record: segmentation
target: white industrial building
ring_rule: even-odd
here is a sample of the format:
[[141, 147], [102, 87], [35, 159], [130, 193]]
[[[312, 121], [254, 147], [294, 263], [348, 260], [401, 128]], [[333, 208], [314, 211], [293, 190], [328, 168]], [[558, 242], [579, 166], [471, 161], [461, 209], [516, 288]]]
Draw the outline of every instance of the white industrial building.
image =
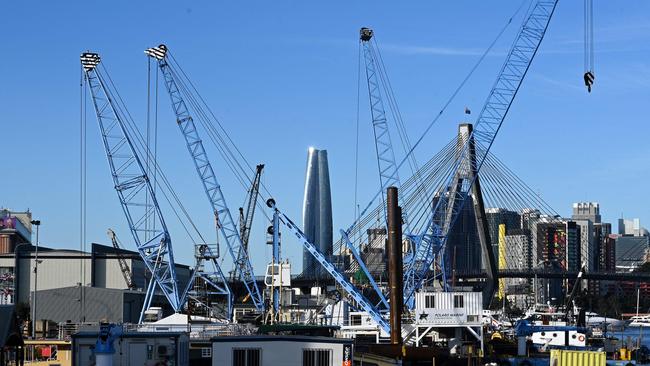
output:
[[[36, 320], [45, 319], [57, 321], [98, 321], [89, 312], [87, 317], [79, 318], [79, 311], [101, 305], [106, 309], [113, 309], [106, 312], [110, 321], [128, 321], [139, 315], [139, 309], [134, 315], [133, 306], [137, 307], [144, 295], [150, 276], [138, 252], [114, 248], [98, 244], [92, 244], [90, 252], [42, 247], [38, 247], [38, 274], [35, 270], [36, 262], [36, 247], [31, 245], [23, 245], [16, 248], [16, 252], [0, 254], [0, 272], [13, 274], [13, 284], [12, 299], [14, 303], [32, 304], [34, 289], [38, 291], [36, 313]], [[189, 266], [176, 264], [176, 272], [182, 285], [189, 280], [191, 271]], [[118, 261], [121, 257], [129, 268], [134, 287], [130, 290]], [[118, 317], [112, 318], [111, 314], [122, 314]], [[57, 319], [51, 318], [51, 314], [57, 314]], [[162, 301], [161, 306], [166, 306], [166, 302]]]
[[422, 291], [416, 293], [415, 302], [415, 344], [419, 346], [423, 339], [428, 338], [434, 342], [444, 341], [452, 351], [457, 346], [462, 345], [464, 340], [472, 339], [483, 347], [483, 335], [482, 316], [483, 312], [482, 301], [482, 292], [448, 292]]
[[212, 366], [228, 366], [251, 365], [261, 366], [292, 365], [314, 366], [327, 365], [352, 365], [353, 355], [353, 341], [349, 339], [325, 337], [299, 336], [239, 336], [235, 337], [212, 337]]

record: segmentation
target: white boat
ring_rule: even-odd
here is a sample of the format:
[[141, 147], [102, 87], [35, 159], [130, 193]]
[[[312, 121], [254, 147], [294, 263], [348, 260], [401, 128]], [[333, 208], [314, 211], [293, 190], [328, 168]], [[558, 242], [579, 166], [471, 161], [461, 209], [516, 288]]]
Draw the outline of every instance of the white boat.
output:
[[650, 327], [650, 315], [637, 315], [639, 316], [634, 316], [630, 318], [631, 322], [627, 325], [630, 327]]
[[613, 318], [605, 317], [601, 316], [596, 313], [590, 312], [586, 312], [585, 315], [586, 321], [586, 325], [590, 327], [599, 326], [605, 326], [608, 328], [621, 328], [625, 326], [625, 321]]

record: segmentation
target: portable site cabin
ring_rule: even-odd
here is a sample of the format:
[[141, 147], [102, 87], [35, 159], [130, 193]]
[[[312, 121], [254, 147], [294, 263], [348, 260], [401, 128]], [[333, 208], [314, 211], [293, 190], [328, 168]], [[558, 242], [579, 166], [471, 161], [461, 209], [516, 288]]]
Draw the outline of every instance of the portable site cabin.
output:
[[291, 365], [302, 366], [337, 365], [351, 366], [353, 358], [353, 340], [339, 338], [308, 336], [277, 336], [264, 335], [260, 336], [248, 336], [216, 337], [212, 338], [212, 366], [238, 366], [242, 365], [259, 366]]
[[[113, 364], [124, 366], [132, 365], [143, 366], [152, 366], [162, 364], [172, 364], [176, 366], [189, 366], [189, 338], [186, 332], [126, 332], [114, 341], [115, 352], [113, 356]], [[80, 366], [91, 365], [95, 363], [94, 349], [99, 333], [95, 331], [86, 331], [77, 333], [72, 336], [73, 361], [72, 366]]]
[[469, 338], [480, 344], [480, 348], [483, 349], [482, 304], [482, 292], [448, 292], [422, 291], [416, 293], [415, 302], [415, 320], [416, 330], [415, 341], [417, 346], [427, 337], [435, 341], [446, 339], [451, 349], [456, 344], [461, 344], [463, 338]]

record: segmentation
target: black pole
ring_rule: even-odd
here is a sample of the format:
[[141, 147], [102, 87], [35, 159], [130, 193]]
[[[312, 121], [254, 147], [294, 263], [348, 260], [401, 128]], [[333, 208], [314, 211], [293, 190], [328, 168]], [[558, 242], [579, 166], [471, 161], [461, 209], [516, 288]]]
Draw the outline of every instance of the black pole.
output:
[[401, 209], [398, 205], [398, 189], [393, 186], [387, 188], [387, 216], [388, 238], [389, 276], [390, 298], [391, 343], [394, 345], [402, 345], [401, 326], [401, 322], [403, 299], [403, 275], [402, 252], [402, 218]]

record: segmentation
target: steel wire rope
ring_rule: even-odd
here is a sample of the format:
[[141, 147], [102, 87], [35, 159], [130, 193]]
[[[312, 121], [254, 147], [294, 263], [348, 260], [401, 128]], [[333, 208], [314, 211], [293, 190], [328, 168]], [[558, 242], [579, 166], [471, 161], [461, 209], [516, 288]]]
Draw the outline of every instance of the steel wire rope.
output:
[[[177, 61], [171, 52], [167, 52], [170, 58], [183, 76], [184, 80], [186, 80], [193, 91], [192, 95], [196, 95], [203, 106], [205, 106], [209, 114], [212, 118], [211, 121], [214, 121], [221, 130], [226, 137], [230, 144], [235, 150], [244, 163], [248, 168], [249, 174], [254, 172], [252, 165], [248, 161], [239, 149], [212, 110], [200, 94], [191, 80]], [[213, 123], [209, 123], [208, 127], [216, 132], [216, 128]], [[266, 188], [266, 186], [261, 184], [263, 190], [270, 194]], [[244, 170], [239, 163], [238, 159], [234, 160], [238, 162], [238, 165], [243, 172]], [[261, 191], [260, 194], [264, 194]]]
[[[252, 180], [247, 176], [246, 171], [228, 145], [233, 145], [241, 156], [241, 153], [216, 117], [206, 104], [206, 107], [210, 113], [209, 115], [204, 111], [202, 106], [205, 102], [185, 73], [175, 59], [171, 56], [173, 63], [169, 63], [170, 69], [179, 87], [197, 115], [199, 122], [208, 135], [212, 143], [218, 151], [239, 183], [246, 189], [252, 184]], [[224, 139], [219, 132], [210, 121], [210, 114], [227, 137]], [[256, 203], [265, 217], [269, 220], [271, 219], [264, 209], [264, 205], [260, 201], [259, 196]], [[264, 183], [260, 181], [260, 185], [266, 190]], [[247, 161], [244, 159], [245, 164], [249, 165]], [[180, 72], [175, 71], [177, 67]], [[194, 94], [198, 96], [197, 100]], [[188, 88], [187, 84], [191, 85]]]
[[[405, 154], [410, 150], [411, 146], [402, 117], [401, 112], [399, 109], [390, 80], [386, 71], [384, 62], [379, 47], [376, 36], [372, 38], [374, 43], [370, 43], [370, 50], [373, 54], [378, 66], [378, 73], [381, 80], [383, 88], [389, 104], [389, 110], [395, 122], [397, 129]], [[414, 152], [410, 157], [409, 165], [411, 169], [411, 174], [415, 174], [418, 170], [418, 166]]]
[[[183, 80], [179, 78], [179, 76], [174, 69], [170, 67], [169, 69], [180, 90], [179, 91], [184, 95], [184, 99], [192, 108], [196, 114], [193, 118], [193, 120], [198, 121], [206, 130], [210, 139], [235, 177], [244, 188], [246, 188], [248, 178], [236, 169], [236, 163], [232, 157], [232, 153], [228, 149], [227, 143], [220, 134], [205, 127], [207, 122], [206, 123], [207, 116], [192, 93], [190, 93]], [[249, 180], [248, 183], [252, 183]]]
[[[445, 147], [425, 164], [421, 169], [424, 172], [428, 172], [432, 166], [431, 173], [438, 171], [440, 166], [450, 159], [449, 157], [456, 155], [457, 153], [456, 139], [452, 139]], [[412, 187], [418, 188], [418, 185], [415, 184], [416, 176], [412, 176], [404, 183], [402, 191], [405, 197], [404, 201], [404, 206], [410, 208], [413, 202], [417, 202], [417, 196], [409, 193]], [[377, 206], [373, 212], [376, 215], [368, 215], [366, 219], [367, 222], [360, 222], [360, 224], [367, 224], [373, 221], [375, 217], [381, 212], [381, 206]], [[441, 182], [446, 176], [431, 174], [427, 174], [427, 176], [439, 182]], [[352, 234], [359, 232], [364, 225], [358, 225], [361, 227], [356, 227], [351, 230]], [[428, 209], [428, 198], [421, 207], [423, 209]], [[342, 242], [340, 240], [336, 242], [336, 246], [343, 246]], [[353, 240], [353, 244], [360, 244], [361, 236], [358, 242]], [[448, 165], [446, 169], [447, 170], [451, 169]], [[352, 269], [357, 269], [357, 267], [352, 267]], [[424, 215], [420, 215], [420, 217], [424, 217]]]
[[[482, 54], [464, 78], [444, 104], [442, 108], [425, 129], [410, 150], [400, 162], [396, 168], [399, 169], [423, 140], [435, 124], [436, 124], [447, 108], [452, 102], [484, 60], [512, 22], [513, 20], [521, 10], [527, 0], [524, 0], [502, 28], [495, 38], [488, 47]], [[369, 204], [362, 211], [362, 216], [366, 211], [368, 209], [381, 193], [379, 191], [371, 200]]]
[[[142, 135], [125, 105], [123, 100], [116, 87], [112, 79], [104, 66], [100, 63], [104, 73], [96, 73], [100, 80], [104, 78], [101, 76], [105, 73], [110, 86], [110, 88], [106, 88], [107, 95], [114, 96], [116, 110], [124, 117], [125, 127], [130, 133], [130, 136], [135, 138], [133, 146], [140, 155], [148, 155], [151, 153], [144, 144], [144, 139]], [[158, 184], [164, 197], [168, 203], [172, 211], [184, 229], [191, 241], [195, 244], [197, 243], [184, 222], [168, 195], [169, 193], [180, 209], [202, 242], [207, 243], [189, 215], [187, 211], [170, 184], [165, 174], [160, 167], [157, 162], [154, 162], [154, 169], [158, 170], [158, 174], [162, 179], [163, 185]], [[166, 188], [169, 192], [165, 191]], [[146, 214], [149, 215], [148, 211]]]
[[[80, 242], [80, 253], [86, 253], [87, 203], [87, 107], [87, 85], [84, 83], [85, 75], [83, 68], [81, 68], [80, 83], [80, 148], [79, 152], [80, 174], [79, 188], [80, 200], [79, 212], [80, 218], [79, 236]], [[85, 292], [84, 287], [85, 281], [85, 261], [80, 259], [80, 311], [80, 323], [85, 320]]]

